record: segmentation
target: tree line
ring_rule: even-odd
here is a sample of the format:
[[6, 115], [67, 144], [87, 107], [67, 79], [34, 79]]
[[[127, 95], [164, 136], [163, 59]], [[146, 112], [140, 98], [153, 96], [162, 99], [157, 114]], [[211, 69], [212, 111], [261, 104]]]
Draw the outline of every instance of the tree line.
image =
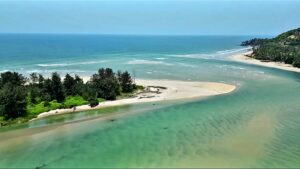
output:
[[[131, 93], [136, 87], [128, 70], [123, 72], [119, 71], [115, 72], [109, 68], [100, 68], [97, 73], [93, 74], [90, 79], [90, 80], [85, 83], [81, 77], [77, 75], [73, 76], [66, 74], [63, 80], [57, 72], [52, 73], [50, 78], [46, 78], [40, 74], [32, 73], [28, 78], [17, 72], [5, 72], [0, 74], [0, 116], [4, 117], [4, 119], [11, 119], [28, 115], [29, 112], [28, 107], [31, 105], [41, 105], [45, 107], [54, 102], [63, 103], [68, 98], [74, 96], [79, 96], [90, 104], [90, 106], [95, 106], [99, 104], [99, 98], [107, 100], [114, 100], [122, 93]], [[71, 107], [77, 105], [68, 105]]]

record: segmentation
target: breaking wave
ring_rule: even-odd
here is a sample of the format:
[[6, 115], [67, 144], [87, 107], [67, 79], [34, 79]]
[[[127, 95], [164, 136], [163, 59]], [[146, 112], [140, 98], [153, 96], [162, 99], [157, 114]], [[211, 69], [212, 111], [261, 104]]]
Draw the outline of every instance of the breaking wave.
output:
[[127, 64], [131, 64], [135, 65], [140, 64], [152, 64], [161, 65], [165, 65], [169, 66], [173, 64], [162, 62], [164, 61], [157, 61], [145, 60], [141, 60], [135, 59], [137, 60], [128, 61]]
[[193, 58], [198, 59], [196, 58], [203, 59], [224, 59], [224, 57], [232, 54], [243, 52], [245, 52], [250, 49], [248, 46], [247, 48], [237, 49], [223, 50], [212, 53], [189, 54], [184, 54], [168, 55], [169, 56], [175, 57], [188, 58]]
[[45, 64], [37, 64], [37, 66], [42, 67], [64, 67], [68, 66], [81, 65], [86, 65], [95, 64], [107, 62], [108, 61], [105, 60], [101, 61], [94, 61], [82, 62], [66, 63], [61, 63]]

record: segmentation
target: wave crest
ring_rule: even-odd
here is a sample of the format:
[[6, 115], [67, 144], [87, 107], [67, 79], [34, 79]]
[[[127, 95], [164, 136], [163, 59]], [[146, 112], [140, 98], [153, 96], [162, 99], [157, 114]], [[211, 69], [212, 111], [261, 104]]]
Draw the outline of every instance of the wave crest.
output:
[[107, 62], [108, 61], [105, 60], [101, 61], [94, 61], [82, 62], [66, 63], [61, 63], [45, 64], [37, 64], [37, 66], [42, 67], [64, 67], [68, 66], [81, 65], [86, 65], [95, 64]]
[[154, 64], [161, 65], [165, 65], [169, 66], [173, 64], [162, 62], [164, 61], [157, 61], [145, 60], [141, 60], [135, 59], [137, 60], [128, 61], [127, 64], [135, 64], [133, 65], [142, 64]]
[[221, 58], [227, 55], [241, 52], [245, 52], [250, 49], [252, 48], [246, 47], [248, 48], [236, 49], [224, 50], [213, 52], [215, 53], [210, 53], [194, 54], [184, 54], [170, 55], [167, 56], [177, 57], [186, 58], [205, 59], [223, 59]]

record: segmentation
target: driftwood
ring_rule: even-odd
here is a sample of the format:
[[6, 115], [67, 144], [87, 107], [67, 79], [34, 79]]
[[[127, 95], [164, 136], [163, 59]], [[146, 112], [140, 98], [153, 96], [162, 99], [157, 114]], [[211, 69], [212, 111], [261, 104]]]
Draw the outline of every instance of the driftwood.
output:
[[141, 96], [137, 99], [150, 98], [156, 97], [154, 96]]
[[165, 89], [163, 90], [167, 89], [167, 87], [159, 86], [147, 86], [150, 87], [161, 89]]

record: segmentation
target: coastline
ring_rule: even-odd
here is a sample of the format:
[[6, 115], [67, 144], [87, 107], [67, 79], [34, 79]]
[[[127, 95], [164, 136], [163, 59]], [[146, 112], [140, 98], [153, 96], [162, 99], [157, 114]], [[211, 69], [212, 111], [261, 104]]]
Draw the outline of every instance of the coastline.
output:
[[283, 63], [281, 62], [274, 62], [272, 61], [268, 62], [264, 62], [260, 60], [252, 58], [246, 55], [250, 55], [252, 52], [252, 50], [244, 53], [234, 55], [230, 57], [230, 59], [237, 62], [241, 62], [243, 63], [257, 65], [266, 67], [279, 69], [288, 71], [300, 73], [300, 68], [294, 67], [292, 65]]
[[53, 110], [46, 112], [41, 113], [35, 118], [30, 120], [30, 121], [50, 116], [69, 113], [99, 109], [107, 107], [126, 105], [133, 104], [150, 102], [167, 101], [185, 99], [189, 99], [205, 97], [218, 95], [230, 93], [236, 89], [236, 86], [222, 83], [210, 82], [199, 82], [193, 81], [195, 82], [172, 80], [144, 80], [140, 79], [135, 81], [138, 85], [142, 85], [148, 87], [148, 91], [139, 93], [133, 98], [129, 98], [111, 101], [100, 102], [98, 106], [94, 107], [91, 107], [88, 105], [77, 106], [75, 110], [71, 108], [72, 109], [59, 109]]

